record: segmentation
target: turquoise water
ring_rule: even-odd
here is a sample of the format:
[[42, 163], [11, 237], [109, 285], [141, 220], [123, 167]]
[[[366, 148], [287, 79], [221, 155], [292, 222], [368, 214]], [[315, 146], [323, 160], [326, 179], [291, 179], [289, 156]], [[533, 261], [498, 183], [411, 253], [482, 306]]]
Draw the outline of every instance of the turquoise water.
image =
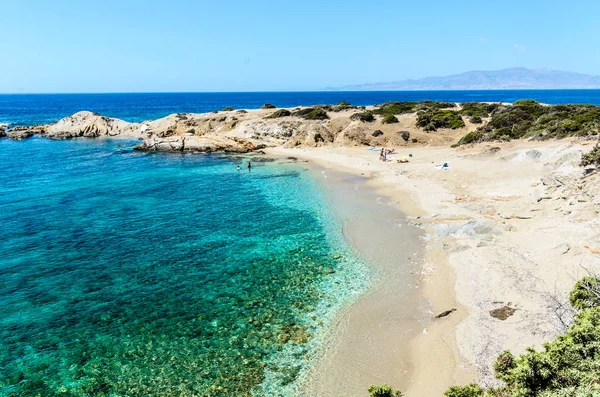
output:
[[256, 160], [252, 171], [236, 171], [236, 165], [247, 158], [140, 153], [130, 150], [136, 142], [97, 140], [52, 141], [34, 137], [22, 142], [0, 139], [0, 192], [0, 396], [204, 396], [295, 395], [304, 371], [319, 348], [332, 315], [366, 287], [363, 267], [346, 245], [327, 198], [307, 170], [298, 165]]

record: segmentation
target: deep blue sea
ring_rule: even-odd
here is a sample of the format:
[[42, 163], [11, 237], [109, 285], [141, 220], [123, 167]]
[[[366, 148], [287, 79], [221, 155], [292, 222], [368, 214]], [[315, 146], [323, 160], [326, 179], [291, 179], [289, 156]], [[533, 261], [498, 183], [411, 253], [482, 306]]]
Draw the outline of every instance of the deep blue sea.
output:
[[[321, 345], [328, 323], [337, 311], [369, 286], [364, 266], [343, 238], [337, 213], [321, 185], [301, 163], [254, 158], [252, 171], [235, 169], [250, 157], [133, 152], [134, 142], [126, 140], [82, 139], [55, 141], [36, 137], [18, 142], [0, 138], [0, 396], [132, 397], [213, 396], [297, 396], [298, 381]], [[526, 98], [548, 103], [600, 103], [600, 90], [560, 90], [546, 91], [328, 92], [299, 93], [0, 95], [0, 123], [29, 124], [52, 122], [83, 109], [131, 121], [153, 119], [177, 112], [205, 112], [225, 107], [256, 108], [267, 102], [280, 107], [347, 101], [358, 106], [391, 101], [435, 100], [446, 101], [512, 101]]]
[[412, 101], [431, 100], [456, 102], [489, 101], [513, 102], [520, 99], [532, 99], [549, 104], [568, 103], [583, 103], [600, 105], [600, 90], [489, 90], [487, 91], [358, 91], [348, 92], [332, 91], [310, 92], [210, 93], [146, 93], [112, 94], [0, 94], [0, 123], [24, 125], [53, 122], [81, 110], [87, 110], [133, 122], [155, 119], [174, 113], [202, 113], [229, 107], [249, 109], [258, 108], [266, 103], [271, 103], [278, 107], [290, 107], [315, 104], [333, 104], [345, 100], [354, 105], [371, 105], [388, 101]]

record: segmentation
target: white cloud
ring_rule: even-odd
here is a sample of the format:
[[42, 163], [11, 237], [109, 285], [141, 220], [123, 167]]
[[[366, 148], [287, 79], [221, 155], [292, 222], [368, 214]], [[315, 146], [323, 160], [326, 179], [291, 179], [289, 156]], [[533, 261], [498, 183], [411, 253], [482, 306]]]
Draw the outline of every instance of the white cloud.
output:
[[518, 51], [522, 53], [525, 53], [527, 51], [527, 47], [525, 45], [521, 44], [513, 44], [513, 48]]

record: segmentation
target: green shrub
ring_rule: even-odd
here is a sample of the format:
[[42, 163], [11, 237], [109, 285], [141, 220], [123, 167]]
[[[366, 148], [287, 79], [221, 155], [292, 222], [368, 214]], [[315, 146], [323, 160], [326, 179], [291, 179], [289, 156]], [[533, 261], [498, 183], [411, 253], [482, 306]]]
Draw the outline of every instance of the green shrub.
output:
[[510, 371], [515, 368], [516, 364], [515, 363], [515, 359], [511, 352], [506, 350], [499, 355], [494, 364], [494, 370], [497, 378], [502, 380], [506, 380], [509, 376]]
[[371, 385], [368, 390], [370, 394], [370, 397], [402, 397], [402, 393], [399, 391], [395, 390], [390, 386], [386, 384], [379, 386]]
[[477, 116], [481, 118], [487, 117], [501, 105], [497, 103], [488, 103], [470, 102], [466, 102], [468, 103], [463, 103], [460, 111], [461, 115], [473, 117]]
[[479, 116], [471, 116], [469, 120], [470, 120], [471, 123], [476, 124], [481, 124], [483, 121], [481, 117]]
[[261, 109], [274, 109], [277, 107], [274, 105], [269, 103], [265, 103], [262, 107], [261, 105]]
[[590, 136], [598, 134], [598, 126], [600, 126], [600, 107], [592, 105], [554, 105], [546, 106], [529, 100], [515, 102], [512, 106], [498, 105], [491, 114], [490, 120], [486, 125], [479, 127], [479, 141], [502, 141], [529, 137], [539, 139], [562, 138], [572, 136]]
[[365, 111], [364, 112], [356, 113], [351, 116], [351, 120], [356, 120], [364, 122], [371, 122], [375, 121], [375, 118], [372, 111]]
[[278, 118], [282, 117], [291, 116], [292, 113], [289, 110], [285, 109], [280, 109], [267, 116], [264, 118], [271, 119]]
[[232, 107], [226, 107], [221, 110], [223, 111], [232, 111], [235, 109]]
[[435, 131], [439, 128], [444, 128], [455, 129], [464, 127], [465, 124], [459, 112], [448, 110], [439, 110], [435, 111], [420, 111], [417, 115], [417, 121], [416, 125], [419, 127], [423, 127], [425, 131]]
[[475, 384], [471, 384], [464, 386], [452, 386], [443, 394], [447, 397], [479, 397], [484, 396], [484, 391], [479, 385]]
[[572, 307], [579, 310], [600, 306], [600, 280], [593, 277], [585, 277], [578, 281], [575, 285], [569, 296], [569, 301]]
[[329, 118], [326, 111], [322, 108], [318, 107], [308, 107], [310, 108], [301, 109], [293, 113], [294, 116], [300, 117], [309, 120], [324, 120]]
[[393, 115], [413, 113], [422, 110], [438, 110], [448, 108], [452, 108], [456, 106], [454, 103], [447, 102], [427, 101], [423, 101], [421, 102], [387, 102], [377, 107], [373, 112], [380, 115]]
[[393, 115], [388, 115], [384, 117], [382, 121], [383, 124], [390, 124], [397, 123], [400, 121]]
[[589, 152], [583, 155], [580, 164], [581, 167], [586, 167], [594, 165], [598, 167], [600, 167], [600, 145], [596, 144], [593, 149]]

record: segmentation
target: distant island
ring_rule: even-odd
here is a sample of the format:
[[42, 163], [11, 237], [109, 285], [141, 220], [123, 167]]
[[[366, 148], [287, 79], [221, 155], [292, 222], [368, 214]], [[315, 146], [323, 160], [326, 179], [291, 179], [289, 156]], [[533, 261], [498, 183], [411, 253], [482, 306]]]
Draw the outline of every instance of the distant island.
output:
[[429, 77], [418, 79], [352, 85], [333, 88], [328, 90], [355, 91], [402, 90], [484, 90], [507, 89], [587, 89], [600, 88], [600, 76], [596, 76], [564, 71], [560, 71], [548, 69], [529, 69], [521, 67], [515, 67], [491, 71], [470, 71], [454, 75], [438, 77]]

